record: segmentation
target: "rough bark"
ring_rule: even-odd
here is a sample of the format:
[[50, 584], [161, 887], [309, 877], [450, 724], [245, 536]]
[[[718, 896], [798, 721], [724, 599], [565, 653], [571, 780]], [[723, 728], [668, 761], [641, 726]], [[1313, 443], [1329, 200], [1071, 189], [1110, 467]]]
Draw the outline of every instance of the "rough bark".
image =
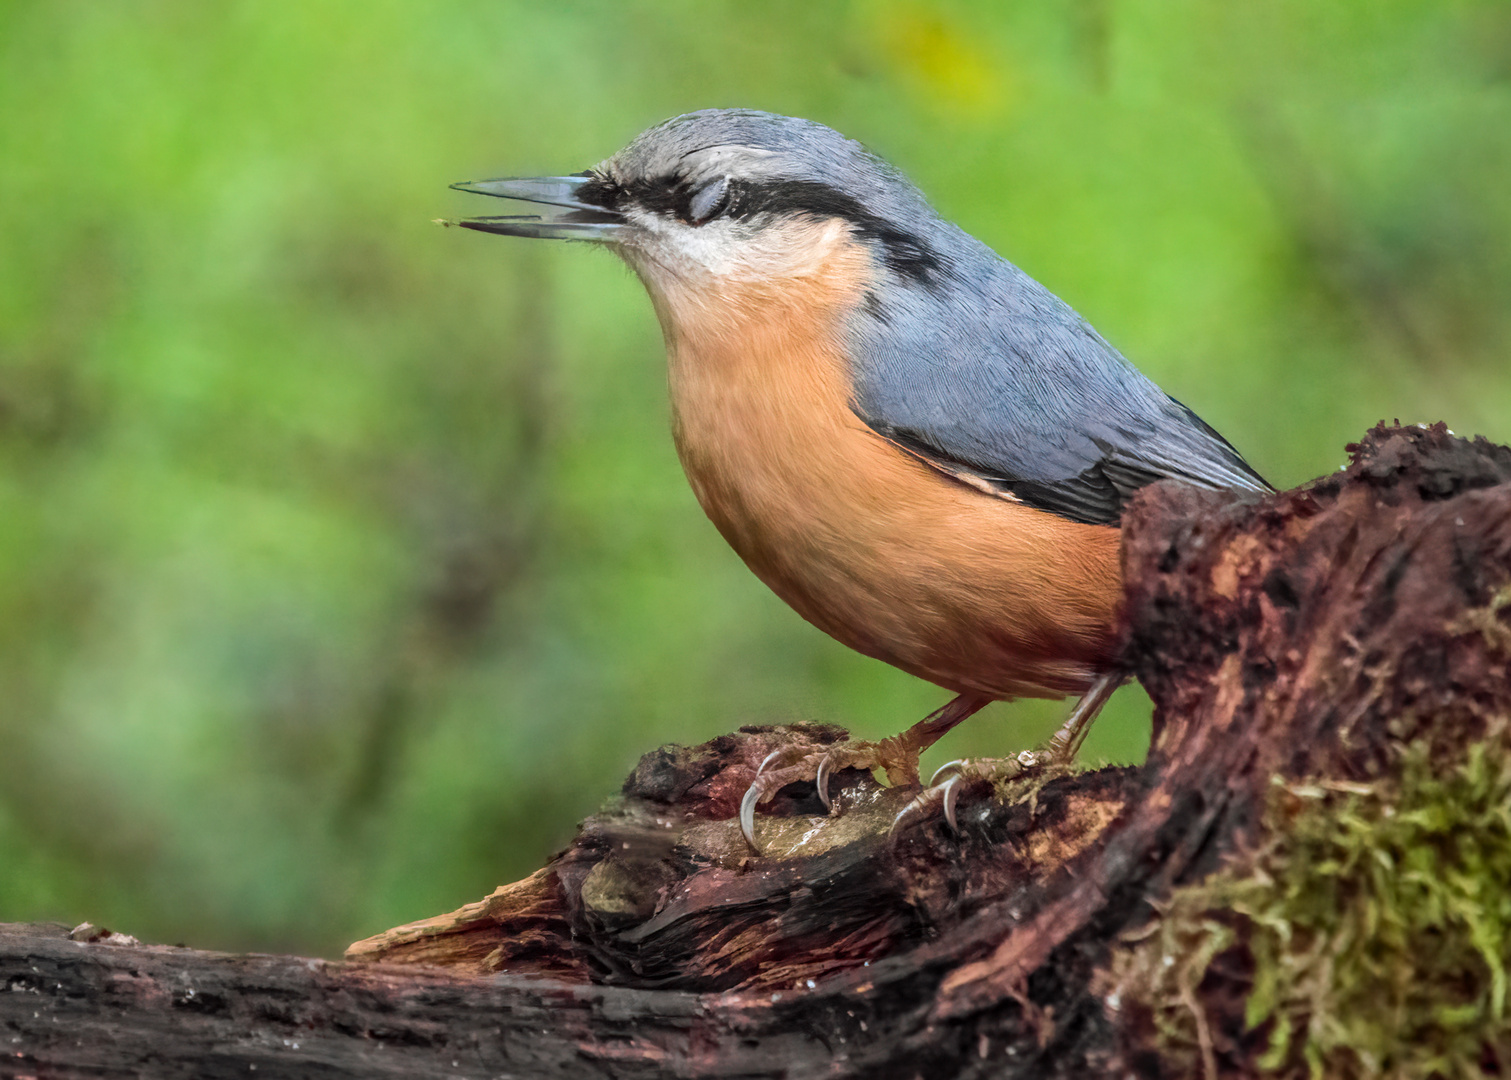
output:
[[[895, 812], [910, 796], [855, 772], [834, 778], [841, 812], [826, 819], [811, 784], [789, 787], [757, 817], [763, 855], [748, 852], [733, 821], [740, 796], [771, 749], [840, 738], [839, 729], [752, 727], [695, 748], [668, 747], [645, 756], [614, 807], [586, 822], [574, 843], [540, 872], [460, 911], [356, 943], [344, 964], [77, 941], [32, 927], [0, 931], [0, 1026], [15, 1075], [215, 1075], [430, 1076], [1087, 1076], [1110, 1069], [1161, 1076], [1160, 1056], [1132, 1011], [1111, 1005], [1099, 973], [1170, 892], [1255, 847], [1273, 780], [1359, 782], [1387, 773], [1402, 742], [1426, 742], [1448, 762], [1510, 714], [1511, 450], [1432, 429], [1379, 427], [1364, 439], [1347, 470], [1272, 498], [1245, 501], [1165, 483], [1143, 491], [1125, 516], [1126, 662], [1157, 704], [1147, 765], [975, 785], [962, 795], [960, 834], [927, 814], [888, 834]], [[1222, 1067], [1247, 1069], [1237, 1043]]]

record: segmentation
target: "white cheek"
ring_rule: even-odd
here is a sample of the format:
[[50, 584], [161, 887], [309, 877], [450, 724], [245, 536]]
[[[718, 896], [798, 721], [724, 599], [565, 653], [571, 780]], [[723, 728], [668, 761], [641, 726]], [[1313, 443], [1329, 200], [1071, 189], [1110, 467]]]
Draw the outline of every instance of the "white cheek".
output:
[[635, 253], [658, 273], [671, 275], [691, 283], [700, 279], [733, 277], [741, 274], [743, 265], [742, 254], [752, 239], [732, 222], [720, 219], [695, 227], [654, 214], [632, 211], [627, 216], [641, 231], [633, 246]]
[[804, 277], [818, 272], [826, 257], [847, 232], [847, 226], [839, 220], [756, 225], [717, 218], [699, 227], [632, 210], [627, 216], [642, 232], [624, 254], [636, 269], [665, 289], [677, 286], [718, 287], [720, 283], [741, 284]]

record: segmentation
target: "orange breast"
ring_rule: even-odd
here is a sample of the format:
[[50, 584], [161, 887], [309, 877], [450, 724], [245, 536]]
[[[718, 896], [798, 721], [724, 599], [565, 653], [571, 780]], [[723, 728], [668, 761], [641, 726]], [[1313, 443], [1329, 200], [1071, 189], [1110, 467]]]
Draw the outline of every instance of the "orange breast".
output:
[[718, 291], [648, 281], [666, 334], [676, 445], [696, 497], [725, 538], [764, 582], [809, 621], [851, 647], [950, 689], [996, 697], [1079, 694], [1107, 664], [1121, 588], [1117, 529], [1072, 522], [966, 486], [930, 468], [873, 433], [851, 412], [848, 370], [841, 346], [844, 320], [862, 296], [870, 273], [869, 255], [838, 222], [809, 227], [802, 274], [785, 280], [721, 281]]

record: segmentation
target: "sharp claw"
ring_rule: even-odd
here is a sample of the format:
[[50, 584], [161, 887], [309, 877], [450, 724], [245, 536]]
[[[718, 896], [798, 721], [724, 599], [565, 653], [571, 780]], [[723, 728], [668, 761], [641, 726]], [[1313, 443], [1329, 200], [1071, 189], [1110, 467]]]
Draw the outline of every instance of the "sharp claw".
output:
[[828, 788], [831, 760], [827, 754], [819, 763], [815, 780], [818, 796], [828, 812], [832, 813], [833, 808]]
[[[931, 785], [902, 808], [896, 816], [889, 831], [889, 835], [895, 836], [908, 816], [923, 809], [936, 800], [942, 800], [945, 817], [952, 832], [959, 834], [959, 828], [956, 810], [962, 778], [958, 773], [946, 779], [941, 785], [935, 786]], [[950, 763], [956, 765], [962, 763]]]
[[756, 777], [742, 799], [739, 815], [739, 820], [742, 833], [752, 849], [760, 853], [754, 834], [754, 819], [755, 809], [764, 791], [759, 780], [769, 764], [783, 753], [781, 749], [770, 751], [757, 768]]
[[760, 850], [757, 844], [754, 833], [754, 819], [755, 809], [762, 793], [760, 783], [752, 783], [743, 797], [739, 814], [739, 819], [741, 830], [751, 848], [759, 854]]
[[943, 806], [946, 819], [951, 830], [958, 834], [959, 828], [956, 813], [956, 806], [958, 799], [961, 776], [957, 773], [946, 780], [940, 790], [943, 798]]
[[914, 811], [918, 800], [914, 799], [904, 806], [895, 817], [893, 822], [889, 830], [889, 837], [896, 835], [903, 821], [908, 815]]
[[963, 768], [967, 763], [966, 759], [955, 759], [940, 766], [931, 776], [929, 783], [929, 787], [933, 787], [936, 783], [941, 775], [950, 770]]

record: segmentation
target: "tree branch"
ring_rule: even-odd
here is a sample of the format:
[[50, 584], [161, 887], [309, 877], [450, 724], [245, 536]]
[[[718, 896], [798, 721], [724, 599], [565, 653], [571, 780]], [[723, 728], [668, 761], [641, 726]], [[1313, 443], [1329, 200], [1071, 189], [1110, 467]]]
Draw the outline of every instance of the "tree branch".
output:
[[[835, 777], [840, 813], [826, 818], [811, 784], [789, 786], [757, 817], [763, 856], [749, 853], [734, 822], [740, 796], [772, 748], [842, 738], [836, 727], [752, 727], [694, 748], [667, 747], [645, 756], [614, 806], [586, 821], [571, 847], [539, 872], [459, 911], [356, 943], [344, 964], [78, 942], [31, 927], [0, 931], [0, 1021], [17, 1069], [97, 1075], [263, 1074], [689, 1076], [1083, 1076], [1117, 1068], [1138, 1075], [1170, 1074], [1159, 1038], [1105, 974], [1150, 930], [1171, 893], [1254, 856], [1274, 829], [1268, 810], [1275, 781], [1360, 785], [1391, 777], [1405, 745], [1416, 745], [1449, 768], [1511, 715], [1511, 449], [1453, 438], [1441, 428], [1375, 428], [1357, 448], [1349, 470], [1256, 502], [1164, 483], [1143, 491], [1125, 516], [1126, 662], [1156, 701], [1153, 742], [1145, 767], [1037, 775], [962, 792], [959, 835], [925, 815], [890, 836], [891, 819], [910, 796], [854, 771]], [[1243, 980], [1190, 988], [1206, 1071], [1250, 1070], [1256, 1047], [1243, 1036]]]

